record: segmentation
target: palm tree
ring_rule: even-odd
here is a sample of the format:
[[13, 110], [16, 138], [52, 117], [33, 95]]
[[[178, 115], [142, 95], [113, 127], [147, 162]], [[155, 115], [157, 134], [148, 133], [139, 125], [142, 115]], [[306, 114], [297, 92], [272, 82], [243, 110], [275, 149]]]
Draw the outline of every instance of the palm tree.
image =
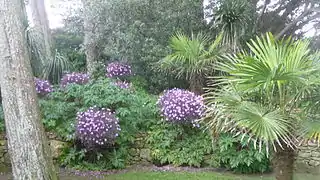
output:
[[213, 72], [212, 66], [217, 60], [218, 56], [222, 54], [223, 49], [220, 45], [223, 35], [221, 32], [212, 43], [209, 37], [200, 33], [196, 35], [192, 34], [190, 38], [185, 35], [181, 33], [178, 33], [170, 39], [170, 46], [172, 49], [172, 53], [167, 56], [157, 64], [161, 71], [175, 75], [178, 78], [183, 78], [189, 81], [190, 89], [191, 91], [202, 94], [204, 76]]
[[268, 153], [272, 150], [274, 157], [274, 168], [277, 180], [292, 180], [293, 176], [293, 167], [295, 151], [296, 147], [304, 140], [320, 140], [320, 125], [316, 108], [319, 103], [320, 95], [319, 91], [320, 83], [319, 77], [320, 67], [316, 61], [315, 54], [310, 53], [308, 47], [310, 42], [301, 40], [295, 41], [290, 38], [281, 40], [277, 40], [269, 33], [261, 38], [258, 37], [248, 43], [250, 53], [243, 52], [236, 55], [227, 55], [223, 60], [216, 63], [215, 69], [221, 71], [224, 75], [209, 78], [215, 81], [209, 84], [208, 90], [205, 94], [207, 108], [206, 115], [203, 119], [214, 133], [212, 134], [218, 134], [222, 132], [231, 132], [238, 136], [246, 137], [250, 137], [248, 141], [253, 141], [259, 151], [265, 146]]
[[250, 33], [254, 33], [254, 16], [255, 18], [254, 10], [251, 3], [247, 0], [218, 0], [214, 2], [217, 4], [214, 8], [212, 13], [210, 17], [213, 18], [210, 22], [211, 27], [214, 29], [218, 29], [224, 32], [223, 41], [222, 39], [223, 44], [228, 46], [229, 49], [235, 52], [240, 49], [241, 43], [242, 41], [246, 41], [246, 36], [251, 36]]

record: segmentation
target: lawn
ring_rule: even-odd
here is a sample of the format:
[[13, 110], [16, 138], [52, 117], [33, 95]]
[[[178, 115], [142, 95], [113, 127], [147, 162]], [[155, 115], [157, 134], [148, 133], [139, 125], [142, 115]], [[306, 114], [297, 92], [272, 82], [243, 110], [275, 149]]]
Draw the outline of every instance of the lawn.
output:
[[[267, 175], [263, 177], [257, 175], [253, 176], [235, 175], [227, 174], [223, 174], [207, 172], [188, 173], [180, 172], [129, 172], [127, 173], [111, 175], [107, 175], [105, 179], [110, 180], [274, 180], [274, 179], [271, 175]], [[295, 179], [298, 180], [319, 180], [320, 176], [318, 176], [307, 174], [298, 174]], [[71, 178], [62, 178], [62, 180], [75, 180], [75, 179], [79, 180], [82, 178], [75, 178], [69, 177]], [[83, 179], [89, 179], [87, 178], [89, 177], [85, 178]]]

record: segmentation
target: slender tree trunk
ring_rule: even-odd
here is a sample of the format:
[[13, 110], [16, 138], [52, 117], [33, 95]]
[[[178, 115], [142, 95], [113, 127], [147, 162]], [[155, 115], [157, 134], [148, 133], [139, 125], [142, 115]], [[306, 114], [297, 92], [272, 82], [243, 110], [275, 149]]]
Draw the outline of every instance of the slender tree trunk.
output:
[[94, 22], [97, 20], [93, 19], [92, 18], [92, 0], [82, 0], [82, 1], [84, 8], [84, 31], [85, 35], [84, 40], [85, 53], [86, 57], [87, 71], [90, 75], [95, 71], [97, 62], [97, 55], [98, 57], [97, 49], [97, 45], [96, 38], [97, 34], [95, 32], [96, 29], [95, 24]]
[[8, 145], [14, 180], [56, 180], [57, 178], [48, 143], [40, 117], [38, 104], [31, 68], [30, 61], [26, 45], [25, 33], [26, 25], [25, 9], [23, 1], [19, 0], [0, 0], [0, 53], [1, 57], [0, 70], [0, 81], [5, 119], [6, 130], [8, 141]]
[[282, 149], [279, 147], [275, 153], [273, 161], [275, 174], [277, 180], [293, 180], [294, 161], [295, 157], [295, 151], [292, 149], [288, 147], [284, 147], [284, 149]]
[[203, 89], [203, 80], [201, 76], [192, 76], [189, 82], [190, 88], [191, 91], [199, 95], [203, 94], [204, 90]]
[[47, 61], [53, 58], [52, 51], [52, 41], [51, 36], [48, 19], [44, 3], [44, 0], [29, 0], [29, 3], [31, 10], [32, 23], [34, 24], [35, 31], [36, 35], [42, 39], [42, 41], [37, 42], [39, 47], [41, 47], [43, 59], [43, 64], [44, 66], [47, 62]]

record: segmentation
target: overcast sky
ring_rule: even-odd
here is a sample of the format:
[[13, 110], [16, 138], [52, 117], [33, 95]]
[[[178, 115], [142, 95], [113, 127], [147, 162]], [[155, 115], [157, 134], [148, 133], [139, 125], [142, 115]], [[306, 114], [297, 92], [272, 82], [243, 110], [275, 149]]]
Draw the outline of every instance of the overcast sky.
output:
[[[81, 0], [43, 0], [45, 1], [46, 9], [48, 16], [48, 17], [50, 28], [55, 28], [63, 26], [62, 22], [63, 16], [63, 14], [65, 14], [72, 9], [78, 8], [81, 7]], [[313, 27], [311, 24], [304, 27], [303, 30], [307, 30], [312, 29], [305, 35], [308, 36], [313, 36], [315, 32], [315, 28], [314, 30]], [[204, 0], [204, 3], [208, 2], [206, 1], [208, 0]], [[27, 6], [27, 11], [29, 11], [28, 8]]]

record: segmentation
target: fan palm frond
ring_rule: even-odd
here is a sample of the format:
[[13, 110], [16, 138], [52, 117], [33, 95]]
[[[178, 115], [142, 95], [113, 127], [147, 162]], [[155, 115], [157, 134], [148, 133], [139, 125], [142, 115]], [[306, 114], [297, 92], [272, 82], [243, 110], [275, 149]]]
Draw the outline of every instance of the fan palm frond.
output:
[[[218, 132], [224, 130], [234, 132], [238, 135], [243, 134], [250, 135], [254, 141], [259, 144], [266, 144], [268, 148], [272, 145], [275, 151], [277, 147], [289, 146], [295, 148], [298, 136], [305, 135], [319, 140], [320, 128], [314, 125], [310, 126], [296, 126], [302, 122], [308, 122], [307, 118], [296, 118], [297, 112], [301, 111], [308, 113], [305, 107], [309, 107], [316, 102], [309, 101], [302, 106], [302, 102], [312, 94], [320, 87], [320, 82], [318, 77], [320, 70], [319, 65], [314, 65], [313, 56], [308, 49], [309, 42], [300, 40], [296, 41], [289, 39], [275, 40], [272, 34], [269, 33], [262, 37], [258, 37], [248, 44], [251, 53], [242, 53], [235, 55], [228, 55], [216, 64], [215, 69], [223, 72], [226, 74], [213, 79], [214, 82], [205, 95], [206, 103], [208, 107], [204, 121], [208, 122], [208, 127]], [[304, 132], [298, 131], [299, 127], [304, 127]]]

